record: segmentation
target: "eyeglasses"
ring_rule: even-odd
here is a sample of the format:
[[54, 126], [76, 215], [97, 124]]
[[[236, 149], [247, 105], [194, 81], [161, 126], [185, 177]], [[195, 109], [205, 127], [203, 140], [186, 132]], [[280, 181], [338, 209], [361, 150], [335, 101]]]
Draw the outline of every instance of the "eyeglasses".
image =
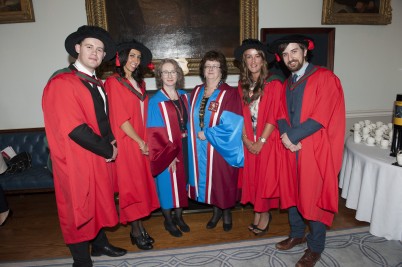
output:
[[204, 68], [205, 70], [209, 69], [210, 70], [215, 70], [220, 68], [220, 66], [214, 65], [205, 65]]
[[168, 77], [170, 73], [171, 76], [176, 76], [177, 75], [177, 71], [162, 71], [162, 73], [161, 71], [162, 75]]

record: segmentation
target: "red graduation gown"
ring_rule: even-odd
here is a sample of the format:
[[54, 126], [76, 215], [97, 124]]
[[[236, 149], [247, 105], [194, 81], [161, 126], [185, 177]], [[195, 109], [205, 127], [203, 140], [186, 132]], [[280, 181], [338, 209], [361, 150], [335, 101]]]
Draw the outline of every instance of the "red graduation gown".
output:
[[148, 216], [151, 212], [159, 207], [159, 203], [154, 180], [150, 169], [150, 165], [148, 157], [142, 154], [137, 143], [128, 136], [125, 133], [120, 127], [125, 121], [129, 121], [140, 138], [147, 142], [146, 127], [146, 123], [148, 104], [148, 98], [145, 94], [145, 82], [141, 86], [144, 109], [142, 112], [141, 107], [140, 98], [127, 88], [124, 84], [130, 83], [126, 80], [118, 81], [117, 75], [113, 75], [106, 80], [105, 85], [110, 105], [110, 117], [112, 130], [115, 135], [117, 141], [119, 153], [115, 162], [115, 176], [119, 194], [120, 222], [124, 224]]
[[89, 90], [74, 73], [61, 73], [50, 79], [43, 92], [42, 104], [46, 133], [51, 153], [57, 206], [61, 228], [65, 242], [69, 244], [92, 240], [98, 233], [101, 228], [107, 226], [111, 227], [117, 224], [118, 220], [114, 199], [113, 184], [110, 169], [110, 164], [106, 163], [105, 159], [85, 149], [69, 138], [68, 134], [79, 125], [86, 124], [92, 129], [94, 133], [101, 136], [94, 107], [94, 101]]
[[[280, 182], [281, 208], [296, 206], [306, 220], [319, 221], [329, 226], [332, 224], [334, 215], [338, 210], [338, 174], [341, 169], [345, 130], [345, 107], [343, 90], [339, 79], [330, 71], [324, 68], [318, 67], [317, 71], [308, 77], [303, 97], [301, 115], [301, 123], [310, 118], [324, 126], [318, 131], [302, 140], [302, 148], [299, 152], [298, 161], [296, 163], [296, 154], [282, 147], [282, 160], [281, 165], [282, 175]], [[286, 118], [289, 123], [286, 101], [286, 91], [288, 80], [284, 83], [282, 94], [281, 114], [280, 118]]]
[[[252, 126], [251, 115], [249, 107], [242, 102], [245, 129], [247, 137], [254, 142], [260, 137], [267, 123], [274, 125], [276, 127], [269, 137], [258, 155], [251, 154], [245, 146], [244, 148], [244, 167], [239, 170], [239, 184], [242, 190], [241, 203], [245, 204], [249, 202], [253, 204], [255, 212], [265, 212], [273, 208], [279, 208], [279, 171], [278, 150], [280, 145], [279, 132], [277, 128], [277, 119], [279, 108], [282, 83], [279, 79], [264, 83], [263, 95], [260, 99], [258, 111], [256, 137], [254, 137]], [[243, 92], [240, 82], [238, 87], [241, 98], [243, 98]]]

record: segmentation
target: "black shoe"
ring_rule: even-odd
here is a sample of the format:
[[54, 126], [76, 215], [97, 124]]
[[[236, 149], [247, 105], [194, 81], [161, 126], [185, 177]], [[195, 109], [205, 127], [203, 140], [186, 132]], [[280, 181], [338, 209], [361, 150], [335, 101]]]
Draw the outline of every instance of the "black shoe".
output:
[[184, 222], [183, 218], [176, 218], [175, 217], [174, 222], [178, 227], [179, 225], [180, 230], [183, 232], [190, 232], [190, 227]]
[[145, 229], [142, 231], [141, 230], [142, 235], [147, 241], [147, 242], [151, 244], [155, 243], [155, 240], [149, 235]]
[[8, 214], [4, 221], [2, 221], [4, 222], [0, 224], [0, 227], [4, 226], [8, 220], [12, 218], [13, 212], [11, 209], [9, 209]]
[[223, 230], [226, 232], [230, 231], [232, 228], [232, 223], [223, 223]]
[[222, 215], [222, 210], [216, 207], [214, 207], [214, 210], [212, 218], [209, 221], [206, 226], [207, 229], [211, 229], [215, 228], [220, 219], [221, 219]]
[[217, 223], [218, 223], [220, 218], [219, 219], [215, 221], [212, 219], [207, 223], [206, 228], [208, 229], [212, 229], [216, 227]]
[[223, 212], [223, 230], [226, 232], [231, 230], [232, 228], [232, 217], [231, 210], [229, 209], [225, 209]]
[[127, 250], [120, 248], [114, 246], [110, 244], [100, 248], [95, 246], [92, 246], [91, 256], [100, 256], [105, 255], [111, 257], [119, 257], [125, 255], [127, 252]]
[[153, 249], [153, 245], [150, 243], [148, 241], [143, 235], [141, 235], [137, 237], [133, 236], [130, 232], [130, 237], [132, 245], [136, 245], [139, 249], [144, 250], [148, 250]]
[[268, 220], [266, 227], [262, 229], [257, 226], [253, 229], [253, 233], [257, 236], [261, 236], [267, 233], [269, 229], [270, 224], [272, 220], [272, 215], [270, 211], [268, 214], [268, 218], [269, 222]]
[[182, 236], [182, 232], [175, 226], [177, 225], [172, 224], [168, 224], [165, 220], [164, 222], [164, 226], [165, 228], [170, 234], [171, 235], [175, 237], [180, 237]]

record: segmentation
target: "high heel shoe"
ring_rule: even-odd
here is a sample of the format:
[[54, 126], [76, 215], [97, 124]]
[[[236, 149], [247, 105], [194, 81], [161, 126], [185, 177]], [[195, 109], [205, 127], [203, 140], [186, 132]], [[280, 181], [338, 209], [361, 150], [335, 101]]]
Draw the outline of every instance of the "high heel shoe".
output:
[[137, 237], [133, 236], [130, 232], [130, 236], [131, 242], [132, 244], [137, 246], [140, 249], [145, 250], [149, 250], [153, 248], [153, 245], [148, 242], [143, 235], [141, 235]]
[[147, 232], [144, 228], [142, 231], [141, 229], [141, 233], [144, 238], [149, 242], [147, 243], [153, 244], [155, 241]]
[[4, 220], [0, 225], [0, 227], [4, 226], [8, 220], [12, 218], [13, 212], [10, 208], [8, 211], [8, 212], [7, 216]]
[[261, 236], [266, 234], [268, 232], [270, 224], [272, 220], [272, 215], [269, 211], [268, 216], [269, 221], [264, 229], [258, 228], [258, 226], [255, 227], [252, 232], [257, 236]]
[[252, 223], [250, 225], [249, 223], [248, 230], [250, 231], [252, 231], [258, 226]]
[[171, 235], [175, 237], [180, 237], [182, 236], [182, 232], [175, 226], [177, 225], [166, 223], [168, 222], [164, 221], [164, 226], [165, 228], [170, 234]]

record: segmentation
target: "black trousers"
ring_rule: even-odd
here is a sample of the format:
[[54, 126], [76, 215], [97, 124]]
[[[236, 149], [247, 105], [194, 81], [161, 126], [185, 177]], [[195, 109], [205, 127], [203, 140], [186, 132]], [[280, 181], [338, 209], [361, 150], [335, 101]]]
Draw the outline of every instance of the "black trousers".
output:
[[7, 212], [5, 211], [9, 210], [8, 204], [7, 202], [3, 188], [0, 185], [0, 213]]
[[78, 243], [70, 244], [67, 245], [69, 248], [73, 258], [74, 262], [72, 266], [75, 267], [92, 267], [93, 263], [91, 259], [89, 245], [91, 242], [92, 246], [100, 247], [103, 247], [109, 244], [107, 237], [103, 229], [101, 229], [95, 239], [91, 241], [86, 241]]

